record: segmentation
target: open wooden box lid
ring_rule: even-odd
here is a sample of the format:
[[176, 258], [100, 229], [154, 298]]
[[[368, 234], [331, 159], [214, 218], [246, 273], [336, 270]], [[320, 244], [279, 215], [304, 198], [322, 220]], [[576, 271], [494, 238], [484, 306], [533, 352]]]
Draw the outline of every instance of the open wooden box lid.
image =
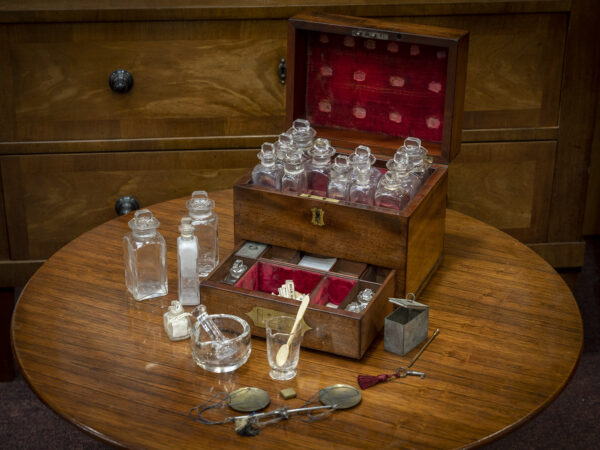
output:
[[447, 164], [457, 155], [460, 145], [469, 32], [423, 25], [394, 23], [377, 20], [326, 14], [302, 14], [290, 18], [288, 32], [288, 71], [286, 119], [289, 124], [298, 117], [308, 119], [317, 131], [317, 136], [328, 138], [335, 147], [353, 150], [358, 144], [368, 145], [375, 155], [391, 157], [407, 136], [419, 137], [435, 163]]

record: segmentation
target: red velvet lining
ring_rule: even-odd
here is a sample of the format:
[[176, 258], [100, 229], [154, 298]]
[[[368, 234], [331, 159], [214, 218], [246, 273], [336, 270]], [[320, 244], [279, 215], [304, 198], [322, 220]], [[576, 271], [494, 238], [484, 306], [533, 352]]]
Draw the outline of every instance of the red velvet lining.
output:
[[447, 61], [447, 48], [362, 38], [326, 33], [310, 33], [308, 43], [308, 57], [306, 103], [307, 119], [315, 125], [334, 127], [386, 134], [399, 137], [416, 136], [423, 140], [438, 142], [442, 141], [446, 87]]
[[250, 268], [235, 285], [236, 287], [278, 295], [278, 289], [284, 284], [286, 280], [292, 280], [295, 286], [295, 290], [304, 294], [310, 294], [322, 278], [321, 274], [298, 269], [266, 263], [259, 261]]
[[341, 304], [356, 283], [356, 280], [350, 280], [342, 278], [332, 277], [327, 277], [320, 286], [311, 302], [311, 304], [325, 305], [330, 302], [336, 305]]

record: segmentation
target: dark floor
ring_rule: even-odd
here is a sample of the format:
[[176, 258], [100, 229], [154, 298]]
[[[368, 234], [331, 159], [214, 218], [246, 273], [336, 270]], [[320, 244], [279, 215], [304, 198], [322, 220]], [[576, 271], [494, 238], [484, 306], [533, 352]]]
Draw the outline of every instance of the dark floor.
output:
[[[554, 403], [532, 420], [515, 431], [486, 447], [493, 450], [516, 449], [600, 449], [600, 443], [600, 293], [600, 237], [588, 238], [584, 266], [576, 279], [575, 294], [583, 319], [585, 339], [583, 353], [573, 378]], [[19, 373], [13, 382], [0, 384], [0, 448], [21, 449], [53, 448], [70, 449], [102, 449], [107, 447], [65, 422], [41, 403], [29, 388]]]

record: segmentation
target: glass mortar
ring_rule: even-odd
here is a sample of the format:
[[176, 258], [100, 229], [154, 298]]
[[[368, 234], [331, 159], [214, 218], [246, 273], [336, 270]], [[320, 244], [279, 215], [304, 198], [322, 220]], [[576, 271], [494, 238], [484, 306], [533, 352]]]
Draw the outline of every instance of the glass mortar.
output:
[[[192, 356], [197, 365], [208, 371], [218, 373], [224, 373], [234, 371], [243, 365], [249, 358], [251, 351], [251, 340], [250, 327], [247, 322], [236, 316], [225, 314], [216, 314], [208, 316], [222, 332], [226, 339], [223, 341], [218, 341], [211, 339], [198, 321], [194, 324], [191, 341], [190, 339]], [[226, 352], [226, 356], [219, 358], [218, 355], [223, 346], [227, 346], [236, 350], [232, 352]]]

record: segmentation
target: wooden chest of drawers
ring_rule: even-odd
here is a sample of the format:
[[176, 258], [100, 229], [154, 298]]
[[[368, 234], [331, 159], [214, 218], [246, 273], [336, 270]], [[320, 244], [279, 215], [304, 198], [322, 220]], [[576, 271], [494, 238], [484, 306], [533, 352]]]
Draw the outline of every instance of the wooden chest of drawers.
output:
[[[0, 189], [0, 286], [22, 285], [38, 264], [78, 234], [113, 216], [114, 203], [122, 195], [134, 195], [144, 205], [189, 193], [194, 190], [228, 188], [257, 161], [254, 157], [261, 142], [270, 141], [285, 127], [285, 86], [280, 82], [286, 50], [287, 19], [305, 9], [470, 30], [470, 41], [461, 150], [448, 173], [449, 205], [499, 227], [527, 243], [561, 267], [581, 264], [583, 246], [580, 239], [586, 189], [587, 165], [593, 134], [596, 71], [598, 32], [592, 20], [599, 11], [595, 1], [467, 1], [449, 4], [431, 0], [380, 2], [374, 6], [362, 1], [309, 2], [305, 7], [289, 1], [269, 2], [229, 0], [213, 6], [191, 1], [168, 2], [163, 0], [144, 6], [140, 2], [96, 0], [81, 5], [45, 0], [24, 3], [8, 0], [0, 4]], [[107, 79], [115, 69], [125, 69], [133, 76], [133, 88], [124, 94], [110, 89]]]

